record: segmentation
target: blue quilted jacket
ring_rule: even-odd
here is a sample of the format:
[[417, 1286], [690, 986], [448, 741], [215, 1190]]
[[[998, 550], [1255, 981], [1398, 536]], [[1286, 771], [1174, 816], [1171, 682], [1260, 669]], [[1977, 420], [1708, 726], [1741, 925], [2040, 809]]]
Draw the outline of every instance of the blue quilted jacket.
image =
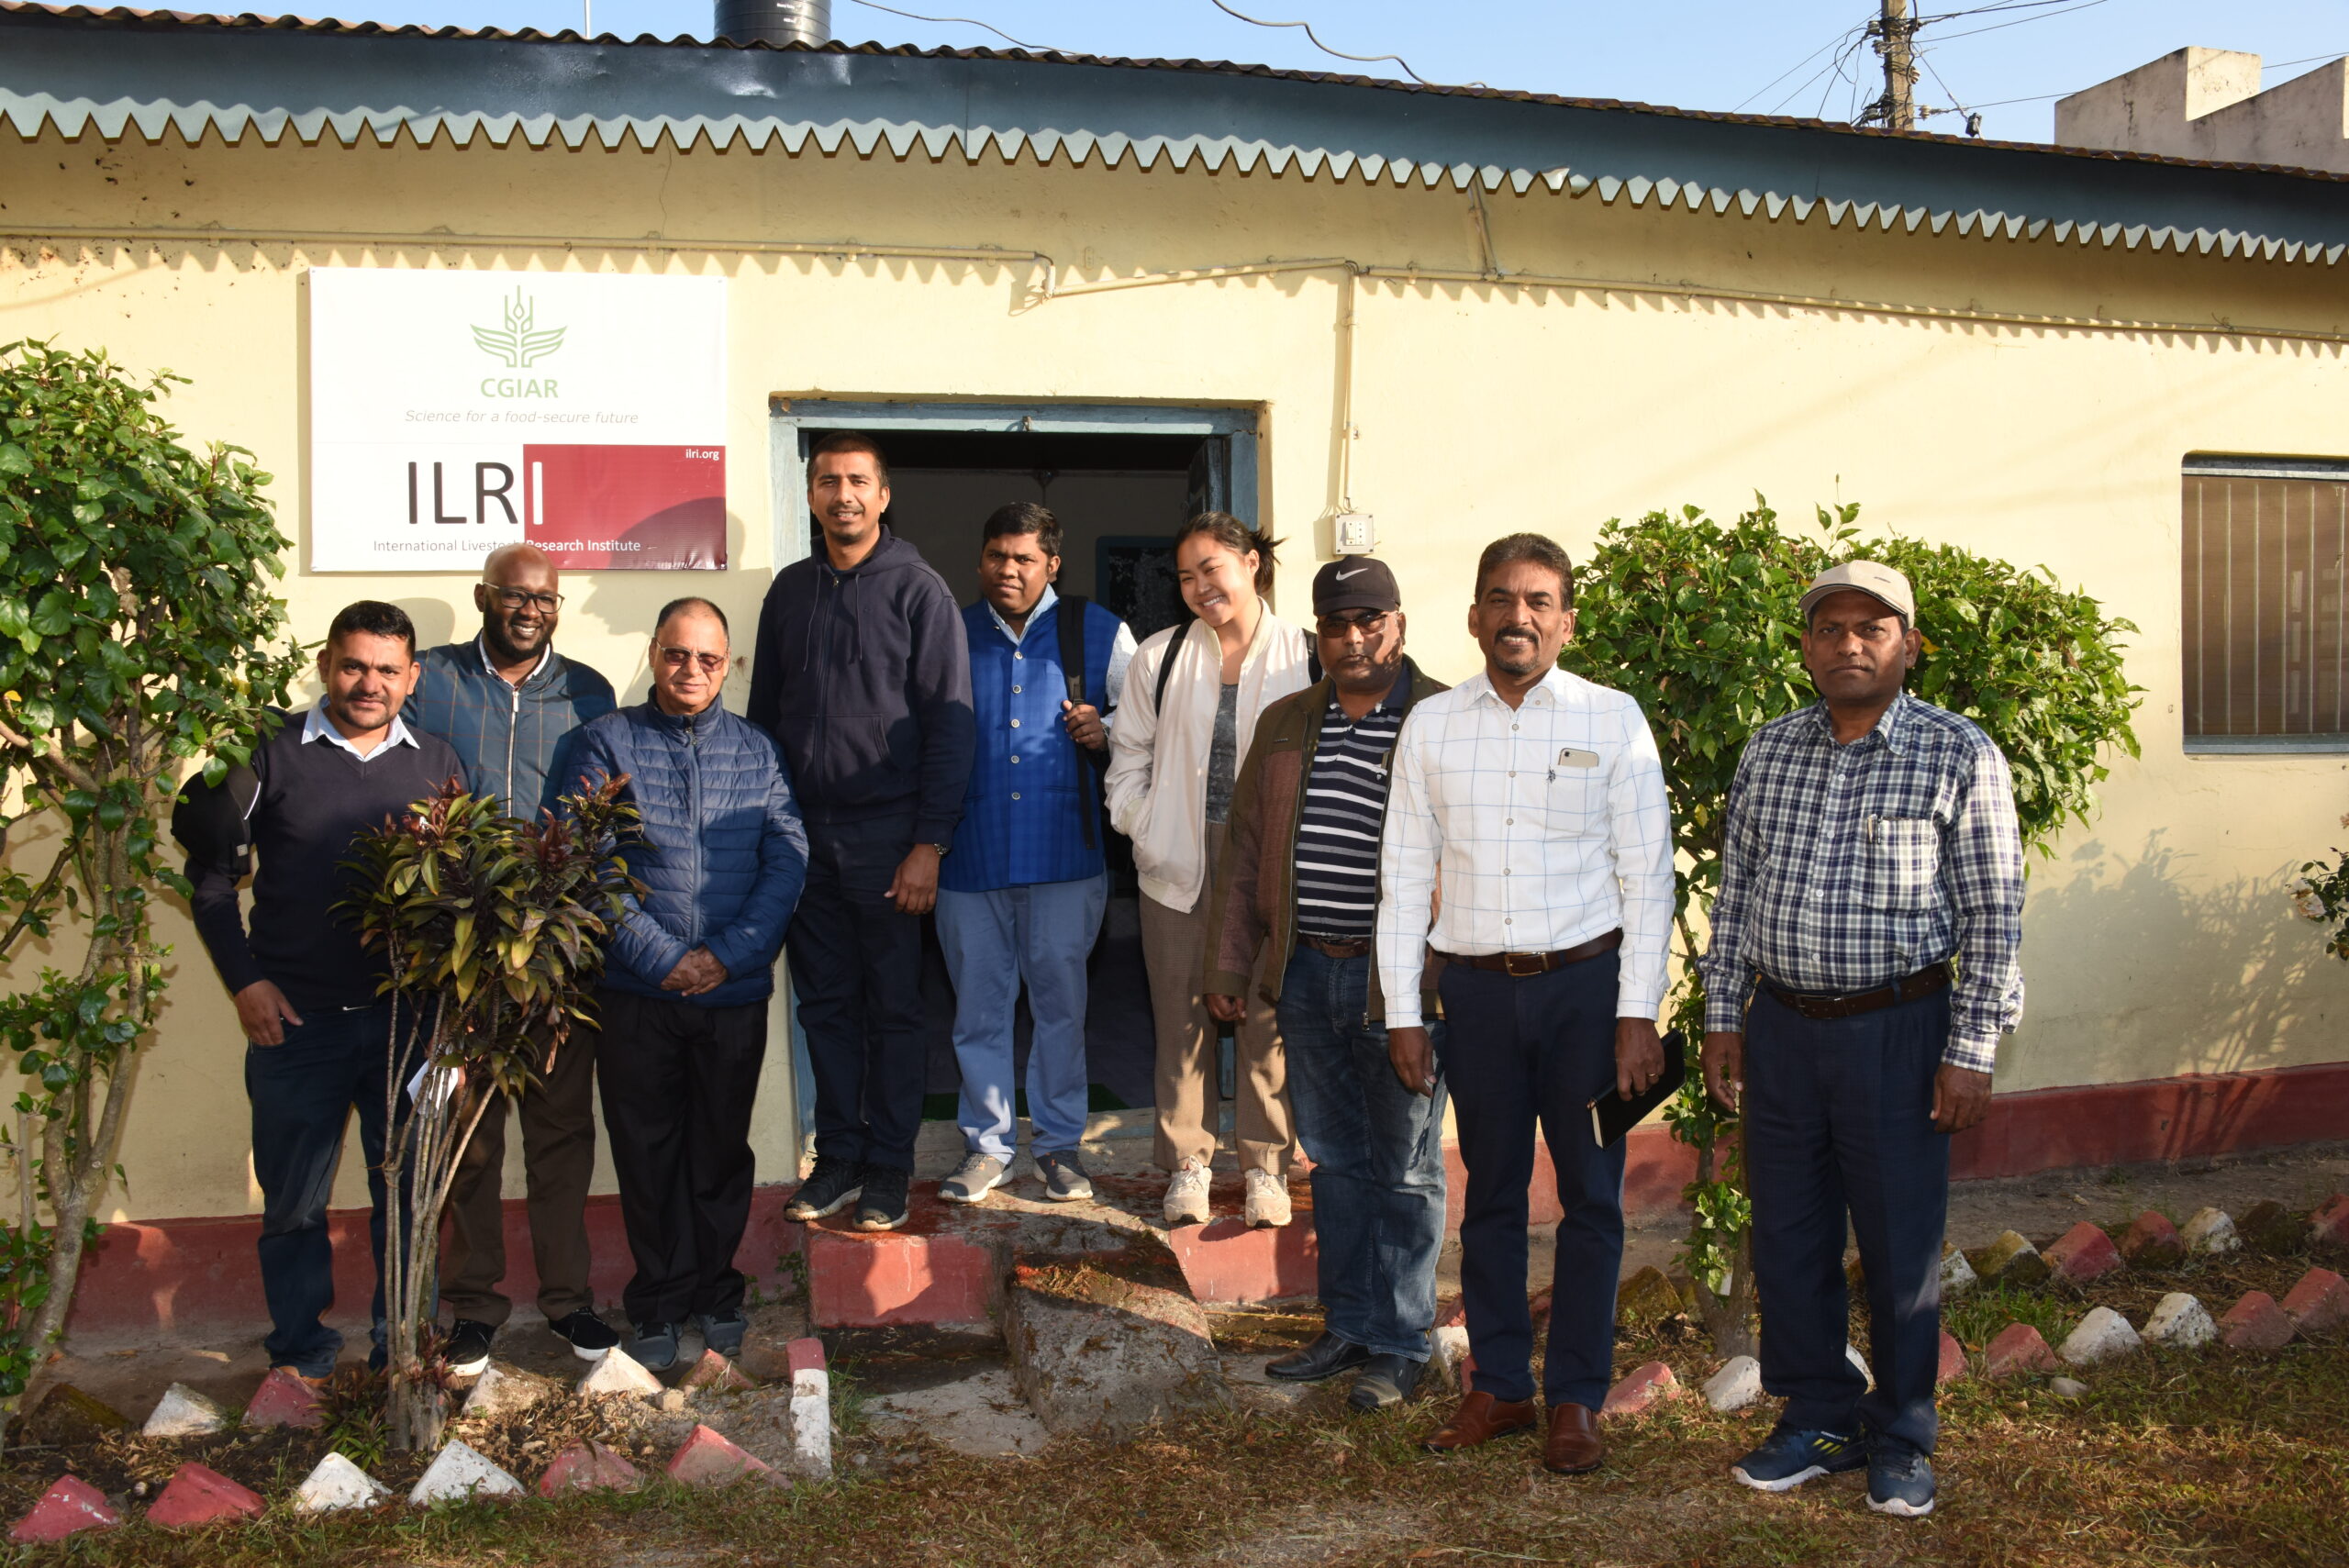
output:
[[694, 947], [706, 946], [729, 973], [726, 983], [687, 1001], [705, 1007], [729, 1006], [766, 999], [774, 991], [773, 966], [806, 878], [807, 841], [801, 814], [775, 743], [767, 734], [723, 709], [722, 701], [696, 716], [675, 717], [649, 702], [601, 717], [582, 729], [577, 756], [582, 784], [627, 774], [629, 795], [641, 816], [642, 840], [625, 854], [630, 871], [647, 888], [608, 945], [604, 984], [641, 996], [671, 996], [660, 984]]

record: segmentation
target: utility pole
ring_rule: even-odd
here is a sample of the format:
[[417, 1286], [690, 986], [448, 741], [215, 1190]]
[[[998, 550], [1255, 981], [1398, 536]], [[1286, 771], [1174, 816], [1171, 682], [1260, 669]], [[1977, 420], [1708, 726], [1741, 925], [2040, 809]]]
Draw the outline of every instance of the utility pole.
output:
[[1909, 16], [1908, 0], [1881, 0], [1881, 17], [1870, 29], [1876, 35], [1874, 46], [1883, 60], [1885, 95], [1862, 116], [1862, 123], [1877, 122], [1893, 130], [1909, 131], [1915, 128], [1914, 88], [1919, 73], [1914, 61], [1913, 36], [1920, 23]]

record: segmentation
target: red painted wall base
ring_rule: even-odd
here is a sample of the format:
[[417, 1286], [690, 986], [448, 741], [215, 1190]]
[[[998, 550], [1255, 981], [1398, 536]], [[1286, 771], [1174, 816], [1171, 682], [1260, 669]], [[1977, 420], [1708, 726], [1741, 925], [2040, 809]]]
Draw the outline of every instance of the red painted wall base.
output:
[[[1952, 1173], [1961, 1179], [2019, 1175], [2043, 1170], [2199, 1157], [2349, 1136], [2349, 1062], [2258, 1073], [2187, 1077], [2000, 1095], [1984, 1125], [1954, 1140]], [[157, 1332], [192, 1338], [251, 1331], [267, 1319], [254, 1253], [258, 1218], [241, 1216], [116, 1224], [86, 1259], [70, 1329], [91, 1339], [118, 1339]], [[1289, 1231], [1244, 1233], [1236, 1245], [1202, 1250], [1191, 1237], [1185, 1263], [1217, 1276], [1193, 1281], [1203, 1298], [1233, 1300], [1311, 1290], [1310, 1256], [1301, 1225]], [[1659, 1127], [1645, 1127], [1630, 1136], [1624, 1196], [1626, 1214], [1636, 1220], [1673, 1211], [1694, 1172], [1692, 1152]], [[770, 1277], [806, 1244], [806, 1229], [781, 1217], [788, 1187], [758, 1187], [738, 1264], [753, 1276]], [[337, 1320], [362, 1323], [372, 1281], [362, 1210], [329, 1215], [337, 1263]], [[596, 1263], [591, 1284], [599, 1301], [616, 1300], [631, 1270], [616, 1197], [591, 1198], [586, 1217]], [[537, 1289], [524, 1207], [518, 1199], [507, 1203], [508, 1296], [528, 1304]], [[827, 1237], [809, 1260], [815, 1274], [889, 1265], [852, 1234]], [[924, 1288], [952, 1297], [958, 1310], [988, 1299], [994, 1282], [977, 1280], [959, 1256]], [[1529, 1195], [1529, 1224], [1553, 1222], [1560, 1214], [1545, 1151], [1537, 1151], [1537, 1172]], [[1451, 1218], [1456, 1227], [1465, 1189], [1456, 1149], [1447, 1148]], [[824, 1300], [828, 1281], [815, 1280], [817, 1296]]]

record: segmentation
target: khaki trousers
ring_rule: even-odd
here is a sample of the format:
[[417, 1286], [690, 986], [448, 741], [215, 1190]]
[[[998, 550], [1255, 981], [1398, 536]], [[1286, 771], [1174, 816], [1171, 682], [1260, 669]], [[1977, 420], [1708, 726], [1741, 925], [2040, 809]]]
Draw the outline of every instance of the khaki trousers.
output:
[[[1190, 911], [1180, 911], [1143, 895], [1141, 901], [1141, 934], [1152, 996], [1156, 1051], [1154, 1087], [1156, 1113], [1155, 1161], [1170, 1173], [1188, 1159], [1210, 1164], [1218, 1146], [1217, 1025], [1204, 1004], [1207, 906], [1215, 891], [1210, 874]], [[1286, 1087], [1286, 1062], [1275, 1017], [1252, 983], [1246, 995], [1246, 1018], [1235, 1030], [1237, 1075], [1236, 1128], [1239, 1165], [1282, 1174], [1295, 1138]], [[1224, 826], [1210, 823], [1206, 829], [1207, 865], [1219, 863], [1225, 835]]]

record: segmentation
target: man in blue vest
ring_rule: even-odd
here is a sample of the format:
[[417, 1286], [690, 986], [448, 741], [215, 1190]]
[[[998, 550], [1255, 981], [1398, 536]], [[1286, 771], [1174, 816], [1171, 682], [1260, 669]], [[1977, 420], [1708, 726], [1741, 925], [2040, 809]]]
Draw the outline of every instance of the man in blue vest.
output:
[[1071, 1202], [1093, 1195], [1078, 1151], [1088, 1111], [1085, 1031], [1088, 957], [1101, 926], [1107, 890], [1097, 776], [1108, 747], [1105, 711], [1115, 708], [1136, 642], [1126, 624], [1100, 606], [1055, 593], [1063, 532], [1052, 513], [1038, 504], [1018, 503], [1000, 507], [985, 523], [980, 566], [981, 598], [962, 611], [969, 645], [977, 745], [963, 808], [959, 853], [941, 863], [935, 922], [958, 999], [953, 1040], [963, 1080], [959, 1118], [968, 1153], [940, 1190], [943, 1200], [974, 1205], [1007, 1178], [1015, 1150], [1014, 1013], [1024, 981], [1034, 1025], [1026, 1083], [1034, 1160], [1048, 1198]]

